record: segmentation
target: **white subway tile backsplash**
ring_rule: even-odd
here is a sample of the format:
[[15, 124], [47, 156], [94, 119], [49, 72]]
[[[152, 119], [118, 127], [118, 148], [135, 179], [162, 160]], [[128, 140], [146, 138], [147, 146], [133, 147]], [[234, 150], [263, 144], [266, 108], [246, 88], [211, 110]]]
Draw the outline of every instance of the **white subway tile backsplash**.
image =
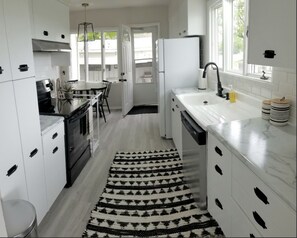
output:
[[296, 74], [290, 73], [288, 73], [288, 83], [294, 86], [296, 86]]
[[287, 73], [282, 71], [279, 71], [274, 69], [272, 72], [272, 82], [276, 82], [285, 83], [287, 82]]
[[256, 86], [252, 86], [252, 94], [254, 94], [258, 96], [262, 95], [261, 94], [261, 89], [260, 88]]
[[267, 99], [270, 99], [272, 97], [272, 93], [271, 90], [269, 90], [265, 88], [261, 88], [261, 96]]
[[294, 95], [293, 94], [293, 89], [291, 85], [286, 83], [280, 83], [279, 86], [279, 92], [278, 90], [279, 94], [280, 94], [284, 96]]

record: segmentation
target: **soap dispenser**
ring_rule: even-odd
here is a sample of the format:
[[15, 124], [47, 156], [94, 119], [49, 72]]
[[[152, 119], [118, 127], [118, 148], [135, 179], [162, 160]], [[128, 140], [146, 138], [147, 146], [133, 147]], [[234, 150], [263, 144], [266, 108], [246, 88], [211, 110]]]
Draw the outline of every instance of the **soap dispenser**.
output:
[[233, 91], [233, 87], [234, 86], [230, 85], [229, 98], [229, 99], [231, 103], [235, 103], [236, 101], [236, 94], [234, 90]]

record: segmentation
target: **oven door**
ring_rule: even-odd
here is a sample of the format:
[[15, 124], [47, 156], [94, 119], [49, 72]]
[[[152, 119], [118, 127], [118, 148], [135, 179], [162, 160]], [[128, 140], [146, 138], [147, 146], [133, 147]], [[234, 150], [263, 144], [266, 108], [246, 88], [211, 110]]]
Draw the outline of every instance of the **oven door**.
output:
[[67, 169], [71, 169], [73, 166], [81, 156], [89, 144], [89, 114], [88, 112], [89, 108], [89, 104], [87, 104], [87, 105], [77, 111], [74, 115], [67, 119], [66, 120], [66, 128], [67, 144], [68, 144], [66, 160]]

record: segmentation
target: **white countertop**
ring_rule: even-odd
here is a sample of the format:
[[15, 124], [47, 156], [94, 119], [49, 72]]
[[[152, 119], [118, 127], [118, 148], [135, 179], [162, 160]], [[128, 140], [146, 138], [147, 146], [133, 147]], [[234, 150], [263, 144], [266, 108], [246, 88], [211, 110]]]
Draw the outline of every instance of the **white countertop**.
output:
[[261, 118], [253, 118], [251, 119], [234, 121], [211, 126], [208, 127], [208, 132], [214, 135], [240, 159], [244, 163], [269, 187], [292, 208], [296, 211], [296, 128], [290, 125], [279, 127], [274, 126]]
[[50, 130], [58, 123], [64, 120], [64, 117], [58, 116], [52, 116], [40, 115], [40, 119], [41, 133], [43, 135]]

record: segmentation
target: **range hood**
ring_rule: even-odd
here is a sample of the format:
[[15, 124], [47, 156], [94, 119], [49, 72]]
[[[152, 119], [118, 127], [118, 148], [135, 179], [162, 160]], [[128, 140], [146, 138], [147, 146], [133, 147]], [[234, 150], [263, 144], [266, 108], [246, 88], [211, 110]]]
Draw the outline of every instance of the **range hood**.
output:
[[32, 39], [33, 52], [70, 52], [71, 50], [69, 43], [65, 43], [50, 41], [42, 40]]

